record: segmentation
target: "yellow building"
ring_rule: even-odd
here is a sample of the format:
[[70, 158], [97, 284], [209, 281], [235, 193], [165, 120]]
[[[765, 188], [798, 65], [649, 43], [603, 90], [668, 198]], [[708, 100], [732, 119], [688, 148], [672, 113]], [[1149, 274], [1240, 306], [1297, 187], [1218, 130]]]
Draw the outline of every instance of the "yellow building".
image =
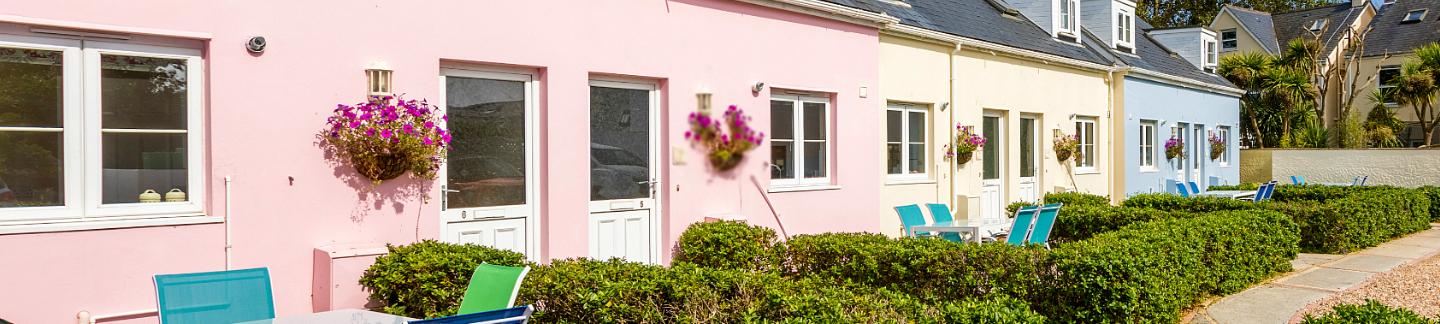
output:
[[[1433, 1], [1397, 0], [1386, 4], [1375, 17], [1371, 25], [1371, 30], [1366, 40], [1363, 58], [1353, 80], [1364, 83], [1357, 87], [1360, 95], [1354, 106], [1356, 113], [1365, 117], [1377, 104], [1369, 100], [1368, 94], [1377, 89], [1387, 89], [1393, 86], [1393, 78], [1400, 74], [1400, 68], [1406, 60], [1414, 59], [1413, 51], [1417, 48], [1440, 40], [1440, 21], [1435, 18], [1440, 15], [1440, 6]], [[1382, 105], [1388, 109], [1392, 109], [1399, 119], [1407, 123], [1408, 127], [1397, 134], [1403, 145], [1410, 146], [1417, 146], [1436, 143], [1424, 143], [1424, 130], [1419, 127], [1416, 112], [1413, 107], [1390, 102]]]

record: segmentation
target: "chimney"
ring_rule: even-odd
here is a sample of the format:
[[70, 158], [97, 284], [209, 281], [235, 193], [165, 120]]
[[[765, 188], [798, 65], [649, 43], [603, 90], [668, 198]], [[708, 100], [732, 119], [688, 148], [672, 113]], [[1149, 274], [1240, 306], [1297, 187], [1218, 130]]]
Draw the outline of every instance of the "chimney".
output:
[[1218, 52], [1219, 48], [1216, 33], [1204, 27], [1188, 27], [1186, 28], [1177, 28], [1153, 30], [1149, 33], [1155, 40], [1196, 67], [1212, 74], [1218, 64]]
[[1082, 0], [1082, 9], [1081, 14], [1083, 26], [1096, 36], [1105, 41], [1106, 45], [1125, 53], [1134, 53], [1135, 39], [1142, 31], [1137, 31], [1137, 27], [1135, 11], [1135, 2], [1128, 0]]

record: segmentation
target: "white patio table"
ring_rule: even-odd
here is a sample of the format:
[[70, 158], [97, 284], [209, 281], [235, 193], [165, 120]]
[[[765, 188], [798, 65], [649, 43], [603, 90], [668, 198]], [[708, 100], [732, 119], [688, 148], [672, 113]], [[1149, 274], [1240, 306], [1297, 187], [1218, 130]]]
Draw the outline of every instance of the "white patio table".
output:
[[343, 309], [317, 313], [279, 317], [274, 319], [244, 322], [240, 324], [348, 324], [404, 324], [415, 319], [365, 310], [353, 309]]
[[1211, 191], [1207, 191], [1196, 194], [1202, 196], [1212, 196], [1229, 198], [1236, 199], [1252, 196], [1256, 194], [1256, 190], [1215, 190]]
[[912, 227], [912, 233], [939, 232], [967, 233], [971, 235], [966, 239], [975, 243], [981, 243], [980, 229], [988, 227], [1005, 227], [1011, 223], [1008, 219], [958, 219], [953, 221], [941, 222], [937, 222], [933, 224], [916, 226]]

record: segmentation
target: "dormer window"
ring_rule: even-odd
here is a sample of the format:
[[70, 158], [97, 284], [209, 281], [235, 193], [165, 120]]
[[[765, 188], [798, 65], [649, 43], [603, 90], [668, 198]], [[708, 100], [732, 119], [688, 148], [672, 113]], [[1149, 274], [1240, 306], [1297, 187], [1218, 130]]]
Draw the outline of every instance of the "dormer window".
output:
[[1325, 28], [1327, 21], [1326, 19], [1320, 19], [1312, 22], [1309, 28], [1309, 31], [1314, 32], [1319, 32]]
[[1205, 54], [1204, 59], [1203, 70], [1209, 73], [1215, 73], [1218, 63], [1218, 51], [1216, 42], [1207, 39], [1204, 43]]
[[1078, 6], [1079, 0], [1059, 0], [1060, 25], [1056, 33], [1067, 33], [1078, 36], [1078, 31], [1079, 15]]
[[1425, 14], [1427, 13], [1427, 9], [1420, 9], [1418, 10], [1413, 10], [1408, 12], [1402, 21], [1402, 23], [1409, 23], [1418, 22], [1424, 19]]
[[1121, 9], [1116, 11], [1115, 47], [1120, 50], [1133, 53], [1134, 43], [1134, 14], [1130, 11]]

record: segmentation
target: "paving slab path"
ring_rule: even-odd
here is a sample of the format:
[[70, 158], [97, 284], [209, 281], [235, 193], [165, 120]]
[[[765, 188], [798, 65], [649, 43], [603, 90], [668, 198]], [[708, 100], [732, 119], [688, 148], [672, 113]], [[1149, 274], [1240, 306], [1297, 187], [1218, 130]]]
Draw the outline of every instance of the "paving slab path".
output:
[[1234, 323], [1257, 324], [1298, 322], [1301, 318], [1298, 313], [1308, 305], [1365, 283], [1378, 274], [1389, 272], [1401, 266], [1417, 262], [1440, 253], [1440, 224], [1432, 224], [1432, 228], [1361, 251], [1344, 255], [1313, 254], [1301, 253], [1292, 263], [1293, 271], [1268, 282], [1222, 298], [1194, 313], [1186, 321], [1192, 323], [1214, 323], [1227, 324]]

